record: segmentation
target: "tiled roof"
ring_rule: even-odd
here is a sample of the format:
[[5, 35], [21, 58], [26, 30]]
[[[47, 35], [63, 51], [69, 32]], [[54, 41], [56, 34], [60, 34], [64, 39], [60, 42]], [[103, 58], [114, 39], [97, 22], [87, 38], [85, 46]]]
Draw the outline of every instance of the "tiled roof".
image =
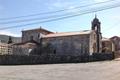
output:
[[120, 37], [118, 36], [114, 36], [109, 39], [116, 39], [114, 38], [119, 39], [120, 39]]
[[54, 37], [66, 36], [79, 35], [84, 35], [89, 34], [93, 31], [91, 30], [85, 30], [83, 31], [70, 32], [64, 32], [56, 33], [48, 34], [44, 36], [43, 37], [43, 38]]

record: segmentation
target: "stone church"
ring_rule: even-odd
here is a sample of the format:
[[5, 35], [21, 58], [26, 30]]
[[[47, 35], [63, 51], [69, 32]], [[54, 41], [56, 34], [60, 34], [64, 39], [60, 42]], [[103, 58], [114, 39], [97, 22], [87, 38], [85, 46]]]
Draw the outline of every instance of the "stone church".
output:
[[[72, 32], [67, 32], [55, 33], [42, 28], [34, 29], [30, 30], [26, 30], [22, 31], [22, 41], [23, 43], [30, 40], [31, 38], [32, 37], [34, 41], [35, 41], [41, 44], [42, 46], [47, 45], [49, 44], [51, 47], [53, 51], [53, 54], [60, 55], [92, 55], [94, 53], [100, 53], [102, 50], [102, 39], [101, 30], [101, 26], [100, 26], [101, 24], [98, 18], [96, 17], [95, 17], [92, 22], [91, 25], [91, 30], [87, 30]], [[48, 53], [49, 55], [49, 52]]]

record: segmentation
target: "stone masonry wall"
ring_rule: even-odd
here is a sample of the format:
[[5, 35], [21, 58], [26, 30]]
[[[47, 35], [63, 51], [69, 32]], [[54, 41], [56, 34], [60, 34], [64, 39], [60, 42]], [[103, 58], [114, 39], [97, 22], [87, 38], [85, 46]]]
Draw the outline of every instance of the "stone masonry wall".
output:
[[31, 36], [33, 36], [33, 40], [37, 41], [37, 42], [41, 41], [39, 40], [40, 36], [44, 35], [41, 33], [41, 35], [39, 31], [24, 31], [26, 32], [22, 32], [22, 42], [24, 42], [29, 41]]
[[77, 35], [73, 36], [69, 36], [61, 37], [47, 38], [43, 38], [43, 39], [42, 45], [50, 44], [54, 50], [55, 54], [62, 55], [86, 55], [84, 54], [88, 55], [89, 53], [89, 42], [90, 36], [88, 35]]

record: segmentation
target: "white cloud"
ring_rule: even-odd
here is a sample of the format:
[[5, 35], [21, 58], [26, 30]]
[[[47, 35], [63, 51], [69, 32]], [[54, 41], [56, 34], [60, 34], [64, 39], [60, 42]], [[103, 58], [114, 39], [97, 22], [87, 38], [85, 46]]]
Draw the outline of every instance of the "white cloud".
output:
[[80, 10], [79, 9], [75, 9], [75, 6], [71, 6], [66, 9], [68, 9], [67, 12], [72, 13], [79, 13]]
[[15, 34], [9, 31], [0, 31], [0, 34], [5, 35], [13, 36], [16, 37], [20, 37], [20, 34]]
[[68, 4], [66, 3], [57, 2], [53, 4], [53, 7], [56, 8], [63, 8], [67, 7]]
[[61, 0], [57, 0], [53, 2], [50, 2], [52, 3], [47, 5], [51, 5], [49, 6], [55, 9], [64, 9], [69, 7], [74, 4], [73, 3], [73, 2]]
[[54, 2], [50, 4], [45, 4], [50, 6], [48, 8], [51, 10], [62, 10], [63, 9], [64, 10], [65, 8], [65, 12], [69, 13], [72, 14], [70, 13], [74, 14], [79, 12], [79, 9], [75, 9], [76, 6], [74, 2], [70, 1], [72, 2], [69, 1], [58, 0], [54, 1]]
[[93, 0], [96, 2], [103, 2], [108, 1], [110, 0]]

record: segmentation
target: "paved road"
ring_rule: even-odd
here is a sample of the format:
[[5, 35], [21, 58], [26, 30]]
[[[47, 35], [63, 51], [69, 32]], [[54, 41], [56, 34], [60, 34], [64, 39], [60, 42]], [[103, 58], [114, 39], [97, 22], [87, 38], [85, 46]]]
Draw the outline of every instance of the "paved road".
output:
[[31, 65], [15, 66], [0, 66], [0, 80], [120, 80], [120, 61], [118, 60], [114, 61], [110, 61], [98, 62], [85, 63], [73, 64], [57, 64], [41, 65]]

